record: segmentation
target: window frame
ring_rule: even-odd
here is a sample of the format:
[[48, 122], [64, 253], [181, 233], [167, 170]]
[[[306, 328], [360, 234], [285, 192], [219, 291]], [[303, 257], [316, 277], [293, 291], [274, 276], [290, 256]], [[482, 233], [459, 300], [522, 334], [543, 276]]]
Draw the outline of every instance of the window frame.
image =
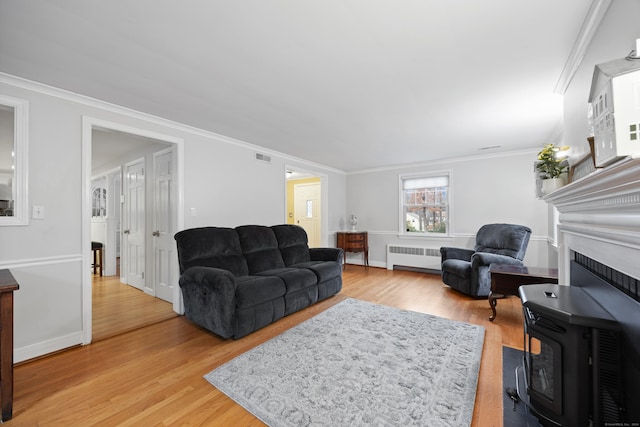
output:
[[[451, 192], [452, 174], [451, 170], [442, 170], [438, 171], [420, 173], [402, 174], [398, 174], [399, 202], [399, 219], [398, 226], [400, 235], [405, 237], [436, 238], [449, 238], [452, 234], [451, 226], [452, 210], [452, 201]], [[447, 186], [445, 208], [446, 206], [446, 229], [445, 233], [431, 232], [407, 232], [406, 221], [404, 190], [404, 182], [408, 180], [425, 179], [438, 178], [440, 177], [446, 177], [448, 183]]]
[[92, 218], [96, 219], [99, 218], [106, 218], [108, 213], [107, 200], [107, 190], [102, 186], [98, 186], [93, 188], [92, 195]]
[[[109, 218], [113, 215], [112, 208], [110, 205], [110, 189], [108, 174], [97, 175], [91, 178], [91, 220], [104, 220]], [[96, 193], [98, 193], [98, 197], [96, 197]], [[97, 201], [99, 205], [95, 205]]]
[[26, 100], [15, 98], [0, 93], [0, 104], [6, 107], [13, 109], [13, 154], [14, 158], [13, 163], [14, 167], [12, 175], [5, 172], [6, 176], [11, 176], [12, 184], [13, 214], [10, 216], [0, 216], [0, 226], [18, 226], [29, 225], [29, 218], [28, 209], [29, 203], [27, 182], [29, 173], [27, 157], [28, 149], [29, 107], [29, 102]]

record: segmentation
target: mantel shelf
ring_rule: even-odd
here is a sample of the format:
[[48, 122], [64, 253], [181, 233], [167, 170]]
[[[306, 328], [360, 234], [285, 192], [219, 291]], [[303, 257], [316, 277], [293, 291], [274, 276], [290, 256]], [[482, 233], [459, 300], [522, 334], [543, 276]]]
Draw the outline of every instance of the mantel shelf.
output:
[[609, 212], [616, 212], [620, 214], [620, 210], [633, 206], [637, 208], [640, 203], [640, 159], [628, 157], [606, 168], [597, 170], [586, 176], [547, 195], [543, 196], [543, 200], [555, 206], [560, 213], [579, 212], [585, 213], [590, 212], [601, 214]]
[[556, 207], [559, 213], [558, 221], [559, 277], [561, 281], [569, 282], [569, 268], [572, 250], [582, 254], [627, 275], [640, 278], [640, 266], [637, 262], [640, 256], [640, 158], [628, 157], [605, 168], [598, 170], [543, 197], [545, 201]]

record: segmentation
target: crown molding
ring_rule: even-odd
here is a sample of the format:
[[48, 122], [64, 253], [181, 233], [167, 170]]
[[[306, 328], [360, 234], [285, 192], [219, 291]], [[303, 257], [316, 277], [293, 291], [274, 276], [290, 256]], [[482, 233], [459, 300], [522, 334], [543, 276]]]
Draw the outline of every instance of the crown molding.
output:
[[610, 5], [612, 0], [593, 0], [590, 6], [584, 21], [572, 48], [566, 63], [554, 89], [554, 93], [564, 95], [571, 81], [582, 61], [586, 53], [586, 51], [593, 37], [604, 17]]
[[477, 160], [481, 160], [495, 158], [501, 158], [526, 154], [538, 154], [541, 148], [532, 148], [528, 149], [516, 150], [484, 154], [465, 156], [437, 159], [428, 161], [412, 163], [399, 164], [374, 168], [357, 170], [347, 172], [347, 175], [354, 175], [358, 174], [391, 171], [420, 167], [431, 167], [441, 165], [446, 165], [452, 163], [464, 162]]
[[236, 146], [278, 157], [286, 161], [294, 162], [333, 173], [345, 175], [345, 171], [304, 159], [296, 157], [247, 142], [195, 127], [139, 111], [98, 99], [17, 76], [0, 72], [0, 84], [5, 84], [38, 93], [102, 110], [107, 111], [150, 123], [166, 127], [177, 131], [184, 132]]

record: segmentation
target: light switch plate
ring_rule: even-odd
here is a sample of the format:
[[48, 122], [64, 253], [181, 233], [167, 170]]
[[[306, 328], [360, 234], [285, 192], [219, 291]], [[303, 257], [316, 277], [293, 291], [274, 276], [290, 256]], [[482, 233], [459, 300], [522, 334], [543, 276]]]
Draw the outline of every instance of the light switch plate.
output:
[[36, 205], [35, 204], [32, 208], [32, 219], [44, 219], [44, 206]]

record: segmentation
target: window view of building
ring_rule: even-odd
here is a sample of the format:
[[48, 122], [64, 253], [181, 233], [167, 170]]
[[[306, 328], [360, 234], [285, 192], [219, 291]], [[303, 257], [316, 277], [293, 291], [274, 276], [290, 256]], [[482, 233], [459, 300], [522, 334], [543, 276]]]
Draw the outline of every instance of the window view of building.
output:
[[449, 175], [440, 175], [438, 176], [426, 176], [420, 177], [402, 178], [402, 203], [404, 223], [405, 227], [403, 231], [406, 233], [427, 233], [448, 234], [448, 224], [449, 210], [448, 199]]

